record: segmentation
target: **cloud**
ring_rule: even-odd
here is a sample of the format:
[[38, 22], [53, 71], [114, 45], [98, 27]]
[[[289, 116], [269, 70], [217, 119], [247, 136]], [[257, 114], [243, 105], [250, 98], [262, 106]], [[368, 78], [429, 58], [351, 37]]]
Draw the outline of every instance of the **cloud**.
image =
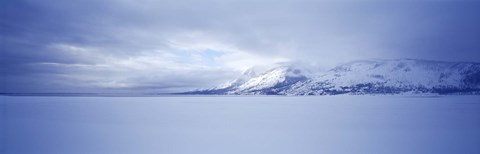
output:
[[[268, 57], [256, 56], [246, 52], [223, 46], [209, 45], [196, 46], [193, 42], [191, 47], [183, 46], [179, 48], [173, 45], [168, 50], [160, 49], [153, 49], [150, 51], [140, 51], [127, 57], [123, 56], [116, 56], [109, 53], [107, 48], [92, 47], [67, 44], [52, 44], [48, 46], [49, 51], [61, 57], [75, 57], [77, 62], [34, 62], [22, 65], [21, 68], [27, 71], [28, 75], [34, 77], [36, 72], [50, 77], [38, 81], [55, 86], [63, 86], [67, 85], [73, 88], [90, 89], [94, 91], [116, 90], [125, 91], [131, 90], [143, 92], [148, 91], [163, 92], [182, 91], [195, 89], [201, 87], [207, 87], [212, 86], [233, 78], [240, 72], [255, 65], [277, 63], [279, 59]], [[49, 72], [45, 70], [53, 70], [56, 72]], [[177, 45], [182, 42], [177, 41]], [[64, 82], [55, 82], [59, 80]]]
[[113, 91], [118, 90], [168, 92], [211, 86], [235, 77], [240, 72], [254, 65], [270, 65], [275, 63], [300, 61], [325, 69], [350, 60], [373, 58], [413, 58], [454, 61], [479, 61], [480, 21], [476, 20], [480, 11], [480, 3], [475, 1], [357, 1], [350, 0], [340, 1], [260, 1], [208, 0], [204, 1], [152, 0], [61, 1], [49, 0], [42, 1], [18, 0], [18, 1], [1, 1], [2, 49], [0, 58], [2, 77], [2, 92], [99, 91]]

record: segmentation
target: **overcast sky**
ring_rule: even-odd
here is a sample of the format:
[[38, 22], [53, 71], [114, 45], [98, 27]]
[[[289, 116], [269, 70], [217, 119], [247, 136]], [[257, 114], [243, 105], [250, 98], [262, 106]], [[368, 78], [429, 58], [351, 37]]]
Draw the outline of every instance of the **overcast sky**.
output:
[[280, 62], [300, 62], [310, 64], [321, 69], [327, 69], [338, 64], [354, 60], [376, 58], [389, 59], [408, 58], [451, 61], [467, 61], [480, 62], [480, 1], [412, 0], [387, 0], [381, 1], [359, 0], [314, 1], [292, 0], [233, 1], [229, 0], [66, 0], [0, 0], [0, 30], [1, 35], [0, 76], [1, 92], [173, 92], [213, 86], [233, 78], [245, 69], [257, 65], [268, 65]]

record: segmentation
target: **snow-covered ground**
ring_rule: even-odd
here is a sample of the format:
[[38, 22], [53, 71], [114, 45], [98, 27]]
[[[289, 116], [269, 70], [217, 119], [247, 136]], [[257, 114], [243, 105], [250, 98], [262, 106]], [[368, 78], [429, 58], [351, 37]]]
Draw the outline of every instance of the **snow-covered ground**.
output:
[[0, 96], [0, 154], [38, 153], [116, 153], [195, 154], [317, 154], [321, 153], [334, 154], [433, 154], [480, 154], [480, 96], [413, 97], [403, 96], [353, 96], [342, 95], [336, 96], [291, 97], [279, 96], [258, 96], [238, 97], [234, 96], [176, 97], [16, 97]]

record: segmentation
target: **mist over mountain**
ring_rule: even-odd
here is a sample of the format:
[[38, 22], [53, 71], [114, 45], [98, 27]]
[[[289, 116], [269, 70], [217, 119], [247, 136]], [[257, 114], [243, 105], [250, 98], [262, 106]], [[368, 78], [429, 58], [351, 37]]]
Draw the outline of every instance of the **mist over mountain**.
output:
[[183, 94], [203, 94], [226, 95], [325, 95], [348, 94], [458, 94], [479, 94], [480, 90], [480, 63], [466, 62], [448, 62], [410, 59], [381, 60], [367, 60], [355, 61], [340, 65], [327, 71], [315, 72], [308, 68], [286, 63], [263, 72], [258, 73], [250, 69], [246, 71], [238, 78], [214, 88], [192, 91]]

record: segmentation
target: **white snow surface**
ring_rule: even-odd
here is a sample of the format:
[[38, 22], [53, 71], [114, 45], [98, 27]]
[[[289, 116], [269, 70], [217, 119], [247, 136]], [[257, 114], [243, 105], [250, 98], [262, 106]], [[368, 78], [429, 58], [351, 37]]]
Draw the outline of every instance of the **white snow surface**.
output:
[[71, 154], [90, 153], [115, 154], [123, 153], [162, 154], [315, 154], [323, 153], [332, 154], [454, 154], [480, 154], [480, 96], [409, 97], [405, 96], [358, 96], [338, 95], [336, 96], [315, 96], [299, 97], [277, 96], [239, 96], [163, 97], [16, 97], [0, 96], [0, 154], [42, 154], [65, 153]]

